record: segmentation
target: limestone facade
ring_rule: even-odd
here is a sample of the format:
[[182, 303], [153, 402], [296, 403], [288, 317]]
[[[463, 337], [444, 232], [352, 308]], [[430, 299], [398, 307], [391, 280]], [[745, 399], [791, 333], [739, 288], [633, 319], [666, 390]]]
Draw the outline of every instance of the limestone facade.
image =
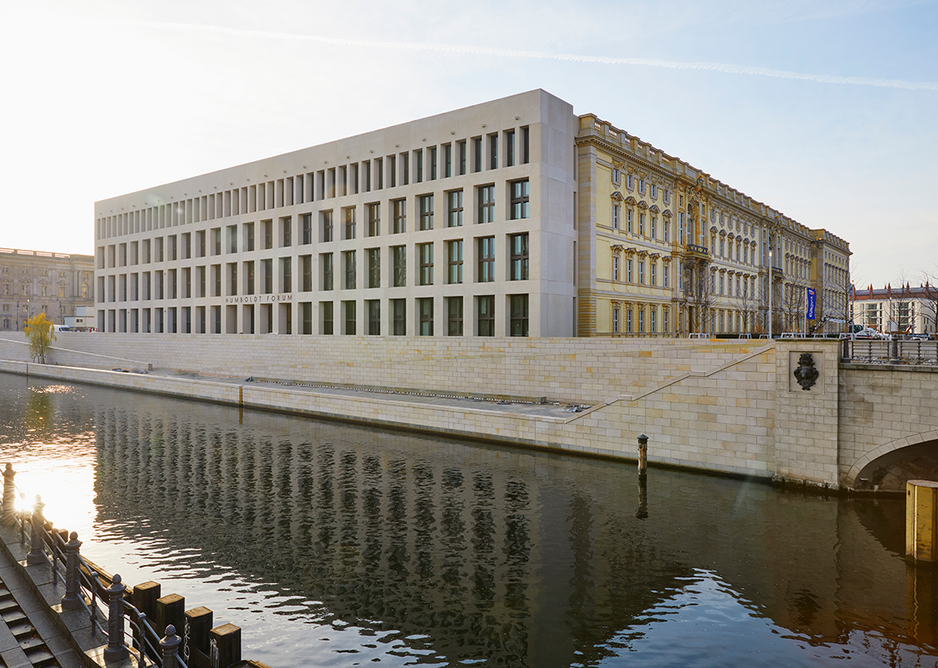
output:
[[42, 312], [55, 324], [64, 325], [79, 309], [92, 306], [94, 302], [94, 264], [92, 256], [19, 249], [0, 248], [0, 331], [21, 331], [28, 319]]

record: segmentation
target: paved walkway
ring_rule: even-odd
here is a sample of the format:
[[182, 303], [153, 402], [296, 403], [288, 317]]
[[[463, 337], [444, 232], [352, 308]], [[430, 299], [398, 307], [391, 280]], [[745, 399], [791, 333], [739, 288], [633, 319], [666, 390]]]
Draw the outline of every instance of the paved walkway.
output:
[[0, 636], [0, 661], [5, 668], [80, 668], [83, 664], [57, 627], [52, 622], [44, 606], [27, 586], [4, 551], [0, 550]]

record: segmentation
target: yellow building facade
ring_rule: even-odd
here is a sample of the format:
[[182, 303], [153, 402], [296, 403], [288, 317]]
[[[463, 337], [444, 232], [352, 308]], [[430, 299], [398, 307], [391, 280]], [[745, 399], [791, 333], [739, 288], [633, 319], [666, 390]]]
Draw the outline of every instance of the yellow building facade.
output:
[[[848, 243], [825, 230], [812, 230], [688, 164], [590, 114], [579, 116], [577, 143], [578, 305], [578, 335], [583, 336], [608, 335], [667, 336], [695, 334], [753, 334], [793, 332], [838, 332], [845, 325], [850, 252]], [[816, 291], [814, 318], [809, 318], [808, 287]]]

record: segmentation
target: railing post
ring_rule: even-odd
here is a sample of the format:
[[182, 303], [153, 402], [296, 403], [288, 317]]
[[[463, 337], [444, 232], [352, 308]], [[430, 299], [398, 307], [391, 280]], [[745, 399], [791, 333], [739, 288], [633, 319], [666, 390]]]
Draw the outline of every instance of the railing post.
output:
[[107, 590], [109, 599], [108, 622], [108, 644], [104, 651], [105, 662], [122, 660], [128, 657], [128, 649], [124, 641], [124, 602], [123, 598], [126, 586], [122, 584], [121, 575], [115, 574], [112, 579], [112, 584]]
[[160, 640], [160, 644], [162, 651], [162, 668], [177, 668], [178, 664], [177, 659], [177, 651], [182, 640], [176, 633], [174, 625], [168, 625], [165, 630], [166, 636]]
[[27, 565], [41, 565], [49, 563], [43, 549], [43, 541], [42, 536], [44, 519], [42, 513], [45, 504], [42, 503], [40, 495], [36, 495], [32, 514], [31, 531], [31, 549], [27, 556]]
[[8, 462], [3, 472], [4, 483], [3, 488], [2, 509], [2, 517], [0, 521], [3, 525], [11, 526], [15, 524], [15, 487], [14, 480], [15, 472], [12, 467], [11, 463]]
[[79, 552], [82, 542], [78, 540], [78, 536], [77, 532], [72, 532], [69, 537], [69, 541], [64, 546], [66, 562], [66, 571], [65, 582], [66, 592], [61, 601], [62, 609], [76, 609], [82, 607], [82, 600], [79, 594]]

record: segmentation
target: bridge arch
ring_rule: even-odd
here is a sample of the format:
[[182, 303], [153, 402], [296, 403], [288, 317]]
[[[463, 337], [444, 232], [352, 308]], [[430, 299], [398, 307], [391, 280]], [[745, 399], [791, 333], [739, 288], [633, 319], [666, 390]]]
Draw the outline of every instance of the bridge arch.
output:
[[[872, 489], [876, 485], [885, 490], [903, 491], [905, 480], [896, 480], [896, 476], [892, 476], [887, 486], [883, 486], [882, 474], [886, 469], [901, 467], [901, 461], [916, 461], [915, 471], [922, 474], [912, 476], [918, 478], [927, 477], [931, 479], [938, 479], [938, 428], [894, 440], [876, 447], [855, 461], [848, 471], [842, 483], [843, 487], [859, 490]], [[905, 479], [912, 479], [906, 475]]]

